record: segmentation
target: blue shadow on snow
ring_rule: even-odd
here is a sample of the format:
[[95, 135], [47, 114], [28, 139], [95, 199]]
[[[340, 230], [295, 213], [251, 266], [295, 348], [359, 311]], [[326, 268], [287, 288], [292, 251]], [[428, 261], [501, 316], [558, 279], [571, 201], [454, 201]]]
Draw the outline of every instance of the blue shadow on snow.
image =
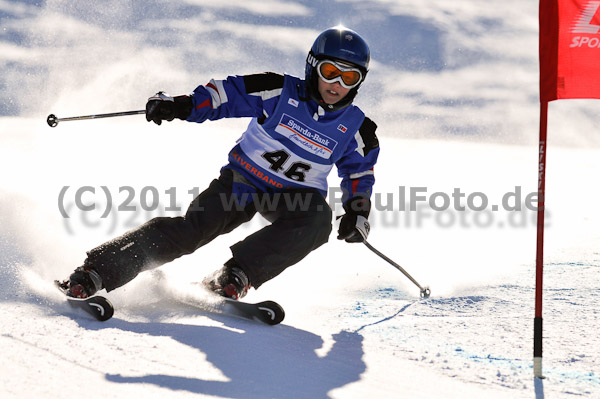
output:
[[[117, 374], [107, 374], [106, 379], [111, 382], [131, 384], [135, 383], [152, 384], [173, 390], [231, 398], [248, 399], [279, 398], [308, 398], [312, 399], [329, 398], [328, 392], [359, 380], [366, 367], [363, 358], [363, 338], [359, 333], [342, 331], [333, 336], [334, 344], [325, 356], [319, 357], [315, 351], [323, 346], [323, 339], [315, 334], [284, 325], [273, 327], [257, 326], [253, 323], [218, 315], [209, 315], [214, 319], [243, 332], [233, 331], [220, 327], [151, 322], [147, 323], [136, 323], [115, 319], [110, 320], [104, 326], [134, 333], [171, 338], [205, 354], [206, 358], [227, 377], [228, 381], [218, 381], [172, 375], [158, 374], [130, 377]], [[79, 324], [88, 329], [100, 328], [87, 322]]]

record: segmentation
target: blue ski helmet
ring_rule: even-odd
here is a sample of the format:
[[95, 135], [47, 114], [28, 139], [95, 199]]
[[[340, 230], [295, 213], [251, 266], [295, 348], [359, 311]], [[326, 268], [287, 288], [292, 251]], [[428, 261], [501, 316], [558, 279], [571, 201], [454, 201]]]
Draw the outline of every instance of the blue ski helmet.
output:
[[[364, 80], [369, 69], [370, 55], [370, 50], [368, 44], [359, 34], [352, 30], [342, 26], [336, 26], [328, 29], [322, 32], [316, 39], [311, 48], [306, 59], [305, 76], [306, 84], [309, 96], [316, 101], [327, 111], [335, 111], [343, 108], [351, 104]], [[358, 67], [362, 72], [363, 78], [361, 82], [349, 92], [345, 98], [336, 104], [324, 104], [324, 103], [318, 91], [318, 78], [315, 67], [322, 59], [328, 59], [346, 62]]]

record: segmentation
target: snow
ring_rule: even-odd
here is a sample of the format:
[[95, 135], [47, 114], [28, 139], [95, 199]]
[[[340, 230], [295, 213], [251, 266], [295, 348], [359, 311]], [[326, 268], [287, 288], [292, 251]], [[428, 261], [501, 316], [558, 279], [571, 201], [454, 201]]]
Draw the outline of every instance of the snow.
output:
[[[44, 2], [0, 0], [0, 85], [4, 88], [0, 106], [0, 299], [0, 396], [52, 398], [75, 391], [89, 398], [119, 398], [131, 395], [147, 398], [361, 398], [377, 396], [419, 398], [600, 398], [600, 290], [596, 281], [600, 264], [597, 197], [600, 162], [597, 129], [598, 102], [582, 100], [550, 104], [544, 296], [544, 380], [534, 380], [532, 368], [535, 265], [535, 211], [504, 211], [502, 201], [525, 204], [526, 196], [537, 190], [537, 2], [490, 0], [483, 6], [474, 0], [417, 2], [400, 0], [313, 2], [304, 0], [199, 2], [105, 2], [49, 0]], [[85, 258], [85, 251], [157, 215], [178, 215], [192, 199], [192, 193], [206, 187], [226, 161], [226, 155], [248, 121], [226, 120], [199, 125], [174, 122], [157, 126], [146, 123], [141, 116], [63, 123], [51, 130], [44, 120], [51, 112], [61, 117], [144, 108], [145, 99], [159, 89], [180, 95], [213, 78], [272, 69], [302, 76], [305, 54], [318, 31], [341, 22], [363, 33], [373, 48], [373, 66], [357, 102], [378, 124], [382, 153], [377, 167], [370, 243], [405, 268], [420, 284], [431, 286], [432, 298], [419, 299], [419, 290], [398, 271], [361, 245], [331, 241], [247, 297], [247, 301], [277, 300], [287, 311], [283, 324], [272, 327], [198, 310], [177, 300], [178, 295], [230, 258], [229, 246], [267, 223], [258, 218], [192, 254], [160, 268], [166, 280], [146, 271], [129, 284], [106, 295], [117, 307], [114, 318], [102, 324], [70, 308], [50, 282], [67, 276]], [[465, 205], [471, 194], [482, 193], [490, 200], [486, 211], [434, 210], [458, 188], [465, 195], [459, 203]], [[415, 211], [400, 211], [414, 189], [438, 202], [421, 201]], [[81, 204], [98, 206], [94, 211], [81, 212], [75, 203], [77, 189], [86, 187]], [[338, 180], [333, 172], [329, 200], [337, 215], [343, 211], [334, 198]], [[474, 194], [474, 207], [482, 197]], [[154, 193], [160, 202], [152, 207]]]

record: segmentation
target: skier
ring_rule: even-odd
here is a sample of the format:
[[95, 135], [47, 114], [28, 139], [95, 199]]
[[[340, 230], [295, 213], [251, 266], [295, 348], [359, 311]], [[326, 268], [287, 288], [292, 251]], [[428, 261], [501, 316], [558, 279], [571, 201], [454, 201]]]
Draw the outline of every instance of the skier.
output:
[[129, 282], [141, 272], [157, 267], [196, 250], [220, 235], [231, 231], [259, 213], [272, 223], [230, 247], [233, 255], [224, 265], [202, 281], [208, 288], [222, 296], [238, 299], [246, 295], [250, 287], [258, 288], [326, 242], [332, 230], [332, 211], [325, 199], [327, 192], [327, 177], [335, 163], [341, 180], [344, 213], [341, 219], [337, 238], [349, 242], [363, 242], [369, 231], [370, 194], [375, 180], [373, 170], [379, 151], [375, 123], [352, 103], [369, 69], [370, 51], [366, 42], [355, 32], [343, 26], [324, 30], [316, 39], [306, 58], [305, 79], [270, 72], [215, 80], [197, 87], [192, 94], [172, 97], [162, 91], [149, 98], [146, 107], [146, 120], [159, 124], [176, 118], [197, 123], [229, 117], [252, 117], [247, 129], [229, 154], [229, 162], [207, 189], [194, 199], [183, 217], [158, 217], [88, 252], [83, 266], [77, 268], [62, 284], [70, 297], [85, 298], [101, 289], [113, 290]]

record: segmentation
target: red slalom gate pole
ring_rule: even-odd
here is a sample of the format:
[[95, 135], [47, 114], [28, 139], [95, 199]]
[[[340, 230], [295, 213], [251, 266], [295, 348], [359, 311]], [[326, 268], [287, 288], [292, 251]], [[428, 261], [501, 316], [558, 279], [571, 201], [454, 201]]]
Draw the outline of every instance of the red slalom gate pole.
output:
[[548, 101], [542, 100], [540, 104], [540, 126], [538, 170], [538, 198], [537, 221], [537, 239], [536, 262], [535, 310], [534, 327], [534, 357], [533, 362], [534, 376], [538, 378], [544, 378], [542, 374], [542, 362], [543, 328], [542, 307], [543, 299], [543, 265], [545, 202], [545, 181], [547, 165], [546, 163], [547, 141]]

